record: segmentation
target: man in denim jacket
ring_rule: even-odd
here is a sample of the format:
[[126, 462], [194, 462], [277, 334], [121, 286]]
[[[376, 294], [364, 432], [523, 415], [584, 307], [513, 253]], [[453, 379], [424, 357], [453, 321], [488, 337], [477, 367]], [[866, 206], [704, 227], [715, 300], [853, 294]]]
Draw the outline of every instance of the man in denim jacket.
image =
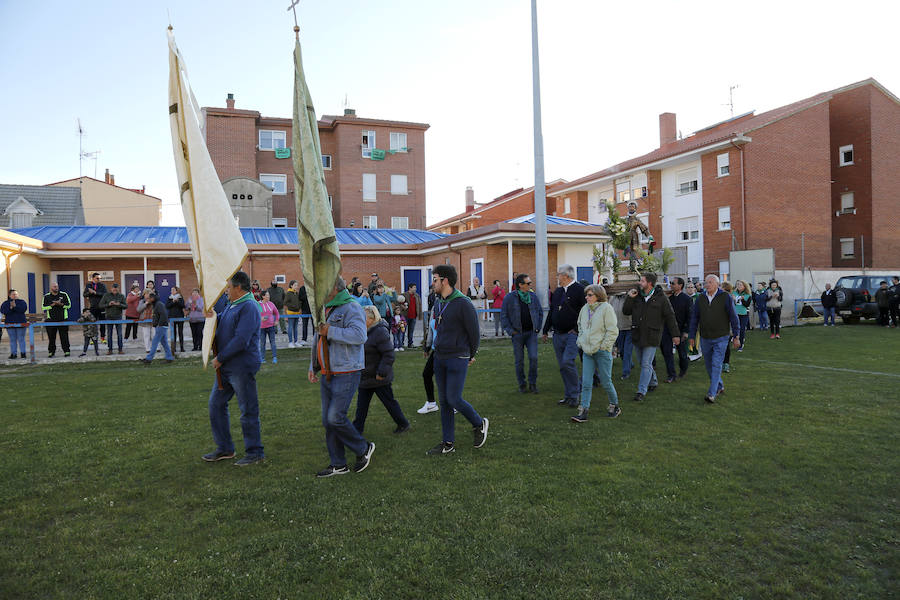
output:
[[326, 435], [326, 443], [330, 458], [330, 465], [316, 474], [318, 478], [349, 473], [345, 453], [345, 446], [358, 456], [353, 470], [358, 473], [367, 467], [375, 447], [374, 443], [366, 441], [347, 417], [349, 407], [359, 385], [364, 364], [364, 347], [367, 337], [366, 319], [363, 309], [346, 289], [346, 283], [339, 275], [326, 302], [326, 321], [319, 324], [314, 337], [308, 378], [311, 383], [319, 383], [317, 372], [321, 371], [321, 383], [322, 421]]
[[[516, 292], [507, 294], [503, 299], [500, 317], [501, 327], [511, 337], [514, 353], [515, 371], [520, 393], [528, 391], [535, 394], [539, 392], [536, 385], [538, 366], [538, 338], [543, 320], [543, 311], [537, 296], [531, 289], [532, 281], [527, 274], [521, 273], [515, 278]], [[526, 389], [524, 367], [524, 354], [527, 349], [529, 359], [528, 386]]]

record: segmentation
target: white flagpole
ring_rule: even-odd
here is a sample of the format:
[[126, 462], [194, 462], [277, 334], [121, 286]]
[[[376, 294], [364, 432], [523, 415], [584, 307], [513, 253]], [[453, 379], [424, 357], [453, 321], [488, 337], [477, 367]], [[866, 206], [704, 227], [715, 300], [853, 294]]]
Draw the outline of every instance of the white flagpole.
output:
[[546, 313], [549, 306], [548, 298], [549, 280], [546, 210], [541, 114], [537, 14], [536, 0], [531, 0], [532, 26], [533, 92], [534, 134], [534, 160], [535, 180], [534, 184], [535, 240], [535, 255], [536, 263], [535, 270], [536, 292], [541, 305]]

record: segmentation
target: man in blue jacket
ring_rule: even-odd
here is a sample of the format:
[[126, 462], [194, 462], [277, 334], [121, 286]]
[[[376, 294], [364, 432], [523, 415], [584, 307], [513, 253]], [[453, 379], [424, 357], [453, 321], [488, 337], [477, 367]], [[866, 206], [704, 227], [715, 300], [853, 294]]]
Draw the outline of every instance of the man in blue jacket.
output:
[[[500, 318], [501, 327], [511, 338], [514, 352], [515, 370], [520, 394], [529, 391], [534, 394], [538, 393], [536, 385], [538, 365], [538, 338], [543, 318], [543, 311], [536, 294], [531, 290], [532, 280], [527, 274], [520, 273], [515, 278], [516, 292], [507, 294], [502, 303]], [[527, 348], [529, 361], [528, 382], [527, 389], [524, 371], [524, 352]]]
[[322, 422], [325, 429], [327, 447], [331, 464], [316, 475], [321, 478], [349, 473], [345, 453], [345, 446], [357, 455], [354, 472], [359, 473], [367, 468], [376, 445], [366, 440], [347, 417], [347, 412], [359, 385], [364, 364], [364, 344], [367, 338], [366, 320], [363, 308], [346, 289], [346, 283], [340, 275], [334, 283], [333, 288], [325, 302], [326, 318], [325, 323], [320, 323], [314, 336], [308, 378], [311, 383], [319, 383], [320, 378], [316, 373], [321, 371], [320, 393], [322, 405]]
[[217, 380], [213, 386], [208, 402], [211, 430], [218, 449], [201, 457], [208, 462], [235, 458], [235, 447], [231, 437], [228, 404], [233, 395], [237, 395], [241, 416], [241, 425], [245, 448], [245, 456], [233, 464], [240, 466], [246, 466], [262, 461], [264, 456], [261, 434], [256, 376], [261, 364], [259, 341], [261, 317], [259, 304], [252, 298], [250, 278], [245, 272], [239, 271], [231, 277], [227, 291], [229, 302], [218, 316], [214, 342], [216, 353], [211, 365], [217, 370]]

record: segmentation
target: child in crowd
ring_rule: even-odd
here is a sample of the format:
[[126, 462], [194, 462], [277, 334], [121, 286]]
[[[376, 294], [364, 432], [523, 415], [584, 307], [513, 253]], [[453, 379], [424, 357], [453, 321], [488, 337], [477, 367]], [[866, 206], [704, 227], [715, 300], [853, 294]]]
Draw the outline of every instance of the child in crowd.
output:
[[95, 355], [99, 355], [98, 344], [98, 329], [97, 325], [93, 324], [97, 319], [91, 313], [89, 308], [85, 308], [82, 312], [81, 317], [76, 321], [83, 324], [82, 328], [84, 339], [83, 350], [79, 357], [86, 356], [88, 347], [92, 342], [95, 351]]
[[399, 303], [394, 306], [394, 315], [391, 324], [391, 330], [393, 337], [394, 347], [395, 351], [404, 351], [404, 335], [406, 331], [407, 322], [405, 317], [403, 315], [403, 306]]

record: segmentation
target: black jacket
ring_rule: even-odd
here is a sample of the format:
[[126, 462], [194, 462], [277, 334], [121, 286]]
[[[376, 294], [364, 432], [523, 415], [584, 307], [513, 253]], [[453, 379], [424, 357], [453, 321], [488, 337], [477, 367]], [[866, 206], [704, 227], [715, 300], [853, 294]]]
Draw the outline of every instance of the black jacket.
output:
[[678, 337], [682, 334], [677, 324], [672, 306], [661, 287], [657, 285], [654, 289], [651, 297], [647, 300], [639, 294], [635, 297], [627, 296], [623, 306], [623, 314], [632, 316], [632, 339], [635, 346], [642, 347], [659, 346], [664, 325], [673, 337]]
[[[683, 292], [677, 295], [674, 294], [669, 297], [669, 300], [675, 315], [675, 319], [681, 334], [686, 335], [689, 329], [690, 324], [691, 312], [693, 305], [692, 298]], [[668, 327], [664, 328], [668, 331]]]
[[270, 296], [270, 300], [281, 313], [284, 306], [285, 293], [284, 289], [276, 285], [270, 287], [266, 290]]
[[158, 299], [153, 304], [152, 322], [153, 327], [168, 326], [169, 323], [167, 310], [163, 302]]
[[177, 298], [170, 297], [166, 302], [167, 316], [170, 318], [184, 318], [184, 309], [185, 305], [184, 300], [179, 294]]
[[305, 285], [299, 288], [299, 296], [301, 304], [301, 310], [302, 314], [311, 314], [311, 309], [309, 304], [308, 297]]
[[823, 308], [834, 308], [836, 305], [836, 299], [835, 295], [834, 290], [828, 290], [823, 292], [821, 296], [821, 301]]
[[476, 355], [480, 341], [480, 331], [477, 314], [471, 300], [458, 292], [450, 301], [438, 300], [433, 307], [433, 316], [436, 320], [436, 333], [434, 343], [435, 358], [446, 359], [464, 357], [471, 358]]
[[[367, 339], [364, 345], [365, 364], [361, 373], [360, 388], [375, 388], [390, 385], [393, 379], [393, 365], [395, 361], [395, 355], [393, 343], [387, 322], [380, 320], [367, 331]], [[376, 379], [376, 375], [380, 375], [383, 379]]]
[[577, 321], [579, 312], [586, 302], [584, 296], [584, 287], [574, 280], [567, 289], [560, 286], [552, 293], [548, 314], [543, 329], [543, 334], [548, 334], [551, 328], [558, 333], [568, 333], [577, 329]]
[[94, 284], [92, 281], [85, 286], [82, 296], [88, 299], [89, 307], [93, 310], [99, 309], [99, 305], [102, 298], [108, 291], [104, 283], [100, 283]]

